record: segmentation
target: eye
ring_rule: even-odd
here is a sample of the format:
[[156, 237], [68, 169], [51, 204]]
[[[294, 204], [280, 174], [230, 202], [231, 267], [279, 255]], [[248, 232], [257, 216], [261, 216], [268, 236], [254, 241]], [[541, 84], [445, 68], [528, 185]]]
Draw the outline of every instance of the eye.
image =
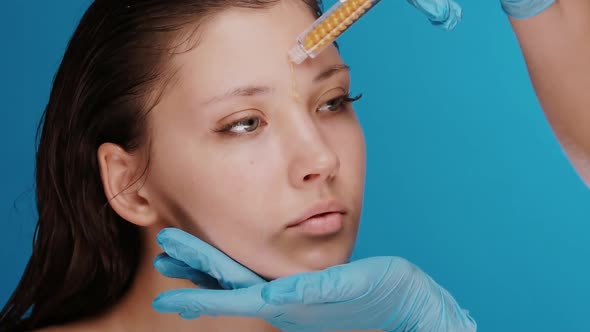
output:
[[221, 131], [236, 134], [246, 134], [255, 131], [259, 127], [261, 123], [261, 119], [258, 117], [247, 117], [249, 118], [242, 119], [231, 123], [225, 126]]
[[335, 112], [343, 110], [347, 105], [355, 101], [359, 100], [362, 96], [362, 94], [355, 97], [351, 97], [351, 96], [347, 94], [331, 99], [318, 107], [318, 112]]

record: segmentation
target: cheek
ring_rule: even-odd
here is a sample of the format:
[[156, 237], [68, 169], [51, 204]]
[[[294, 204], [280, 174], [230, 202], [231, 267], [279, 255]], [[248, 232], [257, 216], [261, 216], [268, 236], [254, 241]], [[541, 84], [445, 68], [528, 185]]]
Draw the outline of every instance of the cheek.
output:
[[277, 198], [284, 190], [285, 180], [281, 181], [280, 167], [276, 167], [277, 161], [256, 159], [255, 154], [247, 157], [232, 156], [217, 160], [210, 159], [208, 168], [201, 179], [198, 192], [201, 199], [190, 208], [188, 231], [220, 250], [239, 263], [262, 275], [277, 268], [274, 264], [286, 260], [278, 251], [274, 240], [277, 229], [283, 217], [275, 207]]
[[324, 136], [329, 141], [330, 145], [336, 152], [340, 159], [340, 174], [345, 178], [355, 182], [361, 181], [357, 185], [364, 183], [366, 156], [365, 138], [361, 127], [354, 113], [349, 113], [339, 119], [335, 119], [332, 123], [326, 122], [323, 128]]
[[182, 189], [176, 197], [190, 212], [192, 222], [203, 226], [202, 229], [210, 233], [219, 229], [227, 231], [227, 225], [236, 226], [242, 229], [255, 226], [247, 219], [257, 217], [262, 205], [268, 201], [270, 192], [277, 190], [272, 168], [267, 167], [271, 162], [257, 160], [249, 155], [220, 156], [219, 154], [212, 154], [197, 162], [187, 162], [177, 173], [177, 186]]
[[[248, 257], [258, 257], [260, 252], [268, 251], [272, 230], [272, 218], [279, 219], [269, 209], [269, 204], [283, 188], [285, 181], [280, 165], [281, 161], [272, 159], [281, 154], [269, 152], [273, 148], [257, 146], [255, 141], [238, 141], [242, 138], [221, 144], [201, 143], [192, 146], [188, 144], [172, 153], [165, 149], [160, 149], [167, 152], [155, 156], [152, 185], [158, 192], [161, 199], [161, 209], [171, 225], [182, 228], [221, 250], [234, 259], [245, 265], [252, 265], [245, 261]], [[258, 152], [267, 150], [263, 155]]]

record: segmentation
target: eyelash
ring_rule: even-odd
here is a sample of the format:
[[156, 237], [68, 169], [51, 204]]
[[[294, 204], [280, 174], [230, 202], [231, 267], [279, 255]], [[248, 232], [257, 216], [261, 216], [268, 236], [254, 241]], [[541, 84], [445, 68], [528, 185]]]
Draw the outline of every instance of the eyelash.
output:
[[[332, 99], [323, 104], [322, 106], [328, 104], [333, 103], [335, 102], [337, 106], [337, 110], [339, 110], [356, 101], [362, 98], [362, 94], [356, 95], [358, 96], [353, 97], [352, 98], [350, 94], [346, 94]], [[330, 112], [334, 112], [336, 111], [332, 111]]]
[[[320, 106], [328, 104], [332, 104], [336, 106], [336, 110], [327, 111], [331, 113], [339, 111], [350, 104], [362, 98], [362, 93], [352, 98], [350, 94], [346, 94], [329, 100]], [[235, 127], [241, 123], [254, 119], [259, 119], [260, 123], [264, 121], [259, 118], [261, 117], [253, 116], [249, 116], [242, 118], [220, 127], [221, 128], [214, 129], [214, 132], [235, 136], [247, 135], [252, 132], [240, 133], [235, 133], [230, 130]], [[255, 131], [256, 129], [252, 130]]]

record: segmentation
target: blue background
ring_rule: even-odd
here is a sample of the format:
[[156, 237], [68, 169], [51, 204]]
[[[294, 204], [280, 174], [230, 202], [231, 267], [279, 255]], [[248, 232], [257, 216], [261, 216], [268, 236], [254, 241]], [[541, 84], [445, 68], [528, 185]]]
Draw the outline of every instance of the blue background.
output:
[[[354, 91], [366, 94], [356, 107], [366, 133], [368, 149], [368, 169], [363, 223], [353, 258], [380, 255], [399, 255], [411, 260], [444, 285], [477, 320], [481, 331], [590, 331], [590, 285], [590, 193], [572, 169], [548, 125], [536, 100], [517, 42], [497, 1], [463, 1], [464, 21], [451, 34], [430, 26], [421, 14], [401, 1], [384, 1], [340, 39], [343, 56], [352, 69]], [[70, 36], [89, 0], [11, 2], [2, 4], [0, 65], [2, 70], [0, 126], [1, 162], [0, 177], [0, 305], [5, 302], [18, 281], [30, 254], [35, 219], [33, 182], [35, 129], [47, 100], [52, 80]]]

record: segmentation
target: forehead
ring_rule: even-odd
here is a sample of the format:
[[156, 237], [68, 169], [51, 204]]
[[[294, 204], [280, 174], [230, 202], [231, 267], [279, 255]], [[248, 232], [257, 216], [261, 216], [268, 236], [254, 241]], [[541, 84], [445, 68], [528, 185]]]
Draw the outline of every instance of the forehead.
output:
[[287, 56], [289, 49], [293, 46], [298, 35], [308, 27], [316, 19], [309, 7], [301, 0], [284, 0], [264, 9], [232, 8], [217, 14], [200, 27], [198, 43], [193, 50], [176, 56], [173, 61], [176, 66], [180, 68], [178, 75], [181, 83], [191, 85], [198, 84], [202, 92], [214, 92], [215, 87], [231, 84], [252, 83], [279, 84], [282, 79], [289, 77], [288, 73], [289, 69]]

